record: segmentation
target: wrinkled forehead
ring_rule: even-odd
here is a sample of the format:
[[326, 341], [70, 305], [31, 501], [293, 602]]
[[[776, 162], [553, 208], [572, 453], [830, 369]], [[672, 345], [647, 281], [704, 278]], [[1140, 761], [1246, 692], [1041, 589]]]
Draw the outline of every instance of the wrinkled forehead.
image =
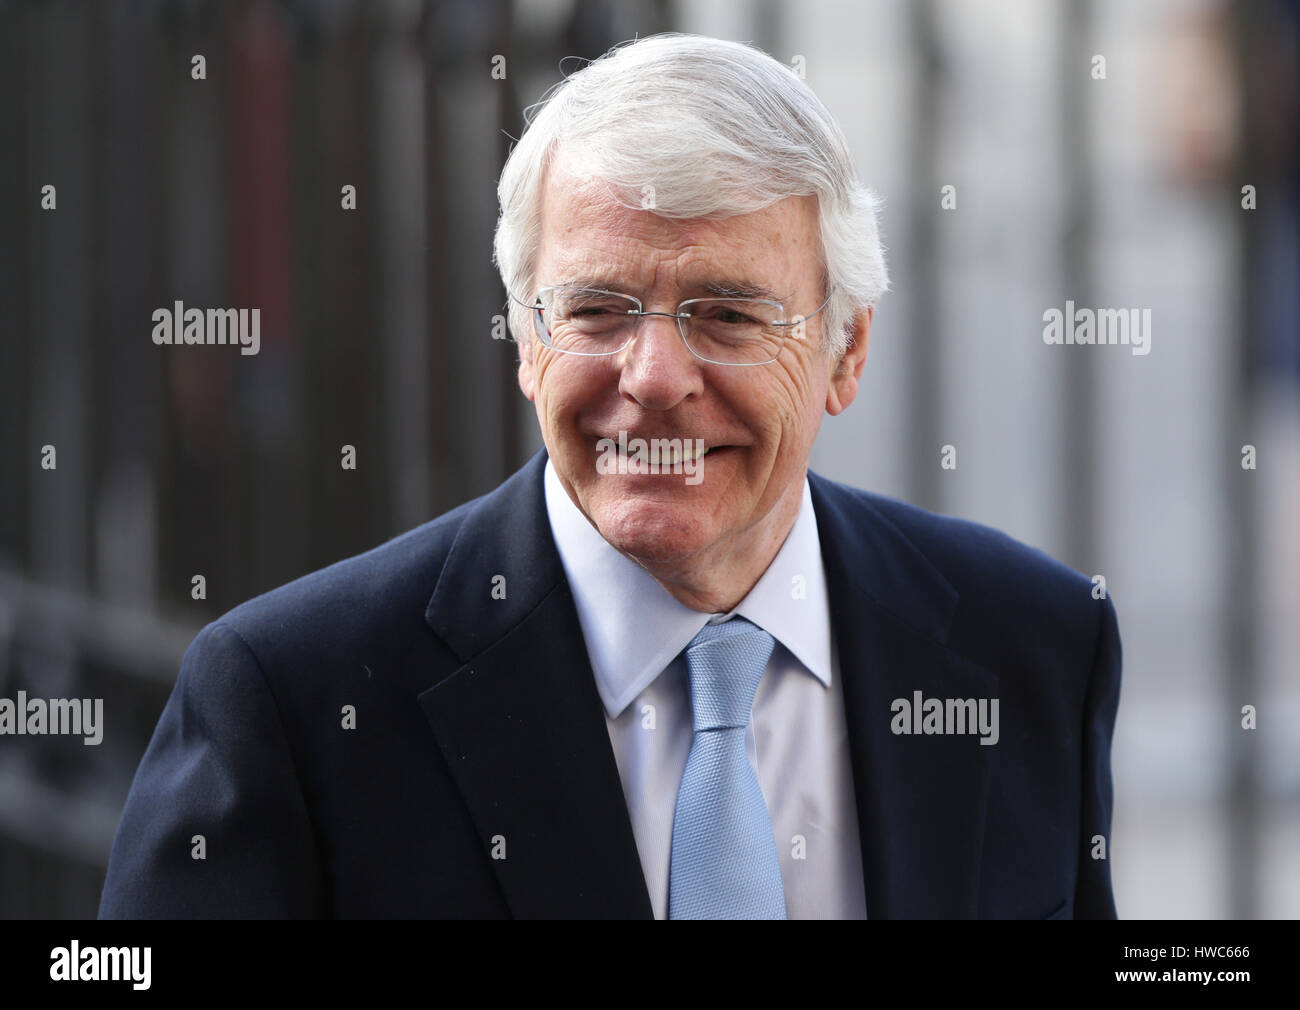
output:
[[618, 283], [653, 285], [666, 265], [682, 285], [693, 286], [732, 280], [771, 290], [792, 290], [820, 270], [815, 197], [792, 197], [749, 213], [717, 213], [705, 217], [683, 218], [657, 213], [658, 208], [641, 207], [629, 201], [629, 188], [598, 179], [577, 177], [562, 168], [548, 171], [542, 186], [537, 281], [542, 284], [605, 281], [610, 287]]

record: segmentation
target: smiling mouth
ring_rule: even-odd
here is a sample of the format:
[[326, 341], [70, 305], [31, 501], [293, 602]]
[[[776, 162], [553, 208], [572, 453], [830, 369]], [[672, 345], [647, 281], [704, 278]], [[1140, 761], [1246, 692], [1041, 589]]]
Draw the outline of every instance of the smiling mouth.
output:
[[670, 465], [686, 464], [734, 447], [727, 445], [714, 445], [697, 448], [695, 439], [654, 439], [630, 438], [625, 442], [617, 439], [607, 440], [620, 457], [633, 458], [646, 455], [652, 445], [657, 451], [657, 459], [661, 464]]

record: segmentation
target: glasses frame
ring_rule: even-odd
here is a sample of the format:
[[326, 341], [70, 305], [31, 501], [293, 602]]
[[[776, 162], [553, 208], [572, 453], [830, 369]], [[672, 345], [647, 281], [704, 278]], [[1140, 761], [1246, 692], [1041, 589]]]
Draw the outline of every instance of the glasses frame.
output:
[[[570, 284], [545, 285], [538, 290], [533, 303], [525, 302], [508, 292], [510, 299], [530, 311], [533, 317], [534, 331], [543, 345], [558, 353], [589, 357], [607, 357], [621, 352], [636, 338], [642, 318], [653, 316], [663, 316], [677, 320], [679, 333], [690, 354], [703, 361], [727, 367], [749, 367], [770, 364], [777, 360], [786, 345], [784, 335], [780, 347], [774, 356], [763, 361], [751, 362], [734, 362], [718, 361], [701, 355], [692, 347], [686, 335], [686, 320], [691, 319], [691, 313], [682, 311], [688, 306], [697, 303], [724, 300], [743, 300], [774, 306], [785, 316], [785, 306], [776, 300], [752, 298], [732, 299], [716, 296], [687, 299], [678, 304], [675, 312], [645, 311], [643, 302], [638, 298], [622, 292]], [[625, 342], [613, 350], [597, 352], [587, 352], [562, 349], [553, 345], [543, 317], [542, 294], [561, 288], [574, 288], [624, 298], [636, 304], [637, 308], [627, 311], [629, 316], [635, 317], [635, 322]], [[815, 317], [826, 307], [834, 293], [833, 287], [821, 305], [809, 315], [770, 324], [782, 328], [788, 328], [800, 325]]]

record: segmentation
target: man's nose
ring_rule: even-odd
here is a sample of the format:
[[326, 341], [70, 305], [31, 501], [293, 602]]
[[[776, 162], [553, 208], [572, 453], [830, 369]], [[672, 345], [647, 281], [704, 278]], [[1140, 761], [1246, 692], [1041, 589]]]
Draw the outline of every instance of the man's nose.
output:
[[676, 319], [668, 314], [647, 314], [638, 317], [634, 338], [620, 353], [620, 392], [633, 398], [646, 409], [667, 410], [691, 394], [703, 390], [701, 361], [692, 354], [685, 344]]

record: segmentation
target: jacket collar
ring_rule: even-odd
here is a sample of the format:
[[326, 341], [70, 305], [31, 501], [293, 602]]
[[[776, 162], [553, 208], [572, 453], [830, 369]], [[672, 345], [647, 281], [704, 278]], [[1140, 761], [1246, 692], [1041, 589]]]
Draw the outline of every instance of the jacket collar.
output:
[[[545, 452], [540, 452], [499, 488], [471, 505], [453, 542], [424, 618], [463, 664], [417, 697], [487, 850], [503, 837], [506, 857], [492, 862], [509, 905], [516, 917], [649, 918], [652, 912], [616, 765], [574, 604], [547, 519], [543, 487]], [[890, 732], [891, 700], [922, 691], [926, 697], [995, 697], [997, 677], [952, 652], [945, 646], [958, 595], [943, 576], [864, 494], [809, 473], [845, 694], [869, 917], [971, 917], [975, 915], [990, 755], [969, 737], [895, 736]]]

